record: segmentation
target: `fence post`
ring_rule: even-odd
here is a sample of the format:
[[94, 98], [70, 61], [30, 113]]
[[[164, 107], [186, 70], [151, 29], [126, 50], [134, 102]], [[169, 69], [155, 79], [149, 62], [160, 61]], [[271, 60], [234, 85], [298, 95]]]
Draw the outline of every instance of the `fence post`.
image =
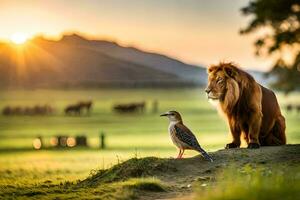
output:
[[152, 103], [152, 111], [153, 113], [157, 113], [158, 111], [158, 100], [155, 99]]
[[101, 132], [100, 135], [100, 139], [99, 137], [100, 141], [100, 149], [105, 149], [106, 148], [105, 141], [105, 136], [104, 132]]

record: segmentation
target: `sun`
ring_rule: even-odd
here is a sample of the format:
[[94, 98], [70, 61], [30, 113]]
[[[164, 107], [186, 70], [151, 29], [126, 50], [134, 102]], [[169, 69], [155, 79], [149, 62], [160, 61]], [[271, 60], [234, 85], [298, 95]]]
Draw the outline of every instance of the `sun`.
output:
[[19, 44], [17, 45], [24, 44], [27, 40], [28, 39], [26, 35], [27, 34], [25, 34], [21, 32], [17, 32], [17, 33], [12, 34], [10, 38], [10, 40], [15, 44]]

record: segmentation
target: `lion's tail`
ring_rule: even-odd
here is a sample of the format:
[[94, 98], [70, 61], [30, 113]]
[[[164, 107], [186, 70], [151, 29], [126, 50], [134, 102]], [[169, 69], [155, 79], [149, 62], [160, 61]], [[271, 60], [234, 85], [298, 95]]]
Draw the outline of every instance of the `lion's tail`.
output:
[[275, 122], [274, 127], [272, 129], [272, 144], [275, 145], [282, 145], [286, 144], [286, 138], [285, 131], [286, 127], [285, 122], [285, 118], [283, 116], [279, 116]]
[[286, 140], [285, 129], [286, 129], [285, 118], [282, 116], [280, 116], [275, 123], [275, 124], [274, 128], [277, 129], [276, 131], [278, 135], [278, 137], [281, 141], [283, 146], [284, 143], [285, 144], [286, 144]]

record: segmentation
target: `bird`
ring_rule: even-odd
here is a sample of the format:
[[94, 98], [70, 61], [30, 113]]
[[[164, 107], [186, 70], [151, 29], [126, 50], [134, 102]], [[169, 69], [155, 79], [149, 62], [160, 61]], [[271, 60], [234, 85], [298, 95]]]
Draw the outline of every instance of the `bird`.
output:
[[169, 132], [173, 143], [178, 147], [179, 151], [177, 158], [178, 159], [182, 158], [183, 155], [185, 150], [188, 149], [194, 150], [199, 152], [205, 159], [211, 162], [213, 162], [213, 160], [211, 156], [201, 147], [195, 136], [190, 129], [186, 127], [183, 123], [182, 117], [181, 116], [179, 112], [175, 111], [169, 111], [165, 113], [160, 115], [161, 117], [164, 116], [168, 117], [170, 123], [168, 129]]

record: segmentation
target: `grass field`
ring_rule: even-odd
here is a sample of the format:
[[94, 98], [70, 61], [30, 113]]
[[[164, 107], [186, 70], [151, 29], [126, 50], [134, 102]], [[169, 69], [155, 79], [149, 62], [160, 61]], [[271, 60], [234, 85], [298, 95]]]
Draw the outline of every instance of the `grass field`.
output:
[[[1, 91], [0, 100], [0, 108], [9, 105], [31, 106], [38, 104], [51, 104], [56, 110], [54, 115], [41, 117], [27, 116], [15, 116], [7, 117], [0, 115], [0, 185], [31, 185], [44, 182], [58, 183], [64, 181], [72, 181], [84, 178], [94, 169], [106, 168], [129, 158], [150, 156], [165, 157], [173, 157], [178, 153], [171, 141], [167, 132], [168, 119], [158, 117], [160, 113], [170, 110], [176, 110], [182, 113], [184, 122], [194, 131], [203, 147], [209, 151], [213, 151], [222, 148], [230, 139], [226, 124], [218, 115], [216, 111], [207, 101], [202, 89], [162, 89], [108, 90], [103, 89], [99, 90], [47, 90], [13, 91]], [[67, 150], [33, 150], [32, 145], [33, 137], [42, 136], [47, 146], [51, 137], [59, 134], [70, 135], [87, 135], [90, 148], [75, 148]], [[91, 115], [79, 117], [65, 116], [62, 111], [66, 105], [91, 98], [95, 104]], [[287, 114], [284, 108], [283, 110], [287, 123], [287, 137], [290, 144], [300, 143], [300, 115], [295, 112]], [[147, 111], [143, 114], [117, 114], [112, 111], [112, 106], [116, 103], [136, 102], [145, 100], [147, 104]], [[284, 106], [288, 103], [300, 104], [300, 94], [296, 93], [288, 96], [278, 94], [280, 104]], [[105, 132], [107, 141], [107, 149], [100, 151], [98, 139], [100, 132]], [[152, 112], [152, 100], [159, 100], [159, 110], [156, 114]], [[186, 158], [197, 154], [194, 152], [187, 152]]]

